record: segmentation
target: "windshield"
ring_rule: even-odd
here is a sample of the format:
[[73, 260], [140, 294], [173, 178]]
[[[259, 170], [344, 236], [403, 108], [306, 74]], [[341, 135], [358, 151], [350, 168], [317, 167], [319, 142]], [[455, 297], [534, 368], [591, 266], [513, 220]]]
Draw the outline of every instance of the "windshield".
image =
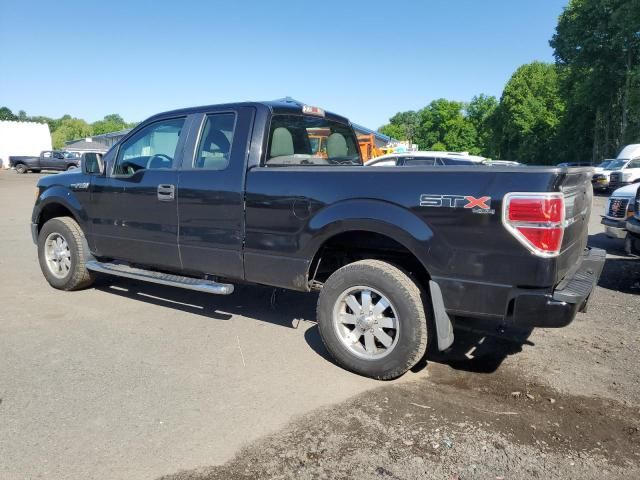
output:
[[266, 166], [343, 165], [362, 165], [358, 143], [351, 127], [345, 124], [319, 117], [311, 116], [278, 114], [273, 116], [270, 127], [268, 153]]
[[622, 160], [615, 160], [610, 163], [606, 168], [605, 166], [605, 170], [616, 170], [621, 169], [624, 167], [628, 160], [624, 159], [620, 159]]
[[609, 166], [614, 160], [607, 160], [602, 162], [597, 166], [600, 168], [605, 168]]

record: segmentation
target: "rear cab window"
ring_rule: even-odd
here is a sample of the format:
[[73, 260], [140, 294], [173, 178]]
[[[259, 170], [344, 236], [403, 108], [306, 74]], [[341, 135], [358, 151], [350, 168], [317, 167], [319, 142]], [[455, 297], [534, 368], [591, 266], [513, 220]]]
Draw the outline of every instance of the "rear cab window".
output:
[[274, 114], [271, 121], [265, 165], [270, 167], [301, 166], [309, 165], [344, 166], [362, 165], [357, 139], [352, 129], [349, 125], [325, 118], [306, 115], [284, 114]]

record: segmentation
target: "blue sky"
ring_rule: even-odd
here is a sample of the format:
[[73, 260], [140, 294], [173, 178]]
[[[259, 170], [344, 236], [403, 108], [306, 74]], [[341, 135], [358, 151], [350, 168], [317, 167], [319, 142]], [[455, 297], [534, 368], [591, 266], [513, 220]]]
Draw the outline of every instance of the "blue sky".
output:
[[353, 121], [376, 129], [398, 111], [421, 108], [435, 98], [467, 100], [479, 92], [499, 96], [506, 81], [519, 65], [535, 60], [553, 61], [551, 48], [547, 45], [566, 0], [457, 0], [333, 1], [311, 2], [302, 0], [240, 1], [119, 1], [30, 1], [0, 0], [0, 106], [55, 117], [68, 113], [92, 122], [110, 113], [119, 113], [128, 121], [137, 121], [166, 109], [233, 101], [273, 99], [289, 96], [347, 116]]

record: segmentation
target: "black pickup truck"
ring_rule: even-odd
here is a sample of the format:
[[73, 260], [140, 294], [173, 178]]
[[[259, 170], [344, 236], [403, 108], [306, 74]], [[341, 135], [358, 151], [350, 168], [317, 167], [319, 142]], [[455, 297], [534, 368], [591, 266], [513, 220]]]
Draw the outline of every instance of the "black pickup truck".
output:
[[[320, 291], [316, 318], [324, 344], [342, 367], [380, 380], [399, 376], [421, 359], [429, 343], [443, 351], [453, 344], [452, 321], [471, 321], [473, 317], [495, 321], [497, 325], [560, 327], [568, 324], [584, 307], [604, 265], [604, 251], [587, 248], [587, 226], [592, 202], [591, 169], [547, 167], [363, 167], [356, 137], [348, 119], [316, 108], [289, 102], [252, 102], [190, 108], [155, 115], [136, 127], [100, 160], [83, 163], [80, 172], [40, 179], [32, 220], [32, 232], [44, 276], [53, 287], [69, 291], [90, 286], [97, 272], [218, 294], [232, 294], [236, 282], [248, 282], [301, 291]], [[326, 152], [314, 153], [310, 137], [326, 136]]]
[[61, 171], [74, 169], [79, 167], [81, 155], [63, 151], [42, 151], [39, 156], [9, 156], [9, 165], [14, 168], [17, 172], [23, 174], [29, 171], [37, 173], [43, 170], [48, 170]]

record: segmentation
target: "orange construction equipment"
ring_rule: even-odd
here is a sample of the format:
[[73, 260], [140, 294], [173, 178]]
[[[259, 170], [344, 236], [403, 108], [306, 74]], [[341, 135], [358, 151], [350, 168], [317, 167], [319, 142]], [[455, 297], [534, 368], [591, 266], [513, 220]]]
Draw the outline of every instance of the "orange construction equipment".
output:
[[368, 135], [361, 135], [357, 137], [362, 158], [364, 162], [377, 157], [383, 155], [383, 151], [377, 147], [375, 141], [375, 137], [372, 133]]

